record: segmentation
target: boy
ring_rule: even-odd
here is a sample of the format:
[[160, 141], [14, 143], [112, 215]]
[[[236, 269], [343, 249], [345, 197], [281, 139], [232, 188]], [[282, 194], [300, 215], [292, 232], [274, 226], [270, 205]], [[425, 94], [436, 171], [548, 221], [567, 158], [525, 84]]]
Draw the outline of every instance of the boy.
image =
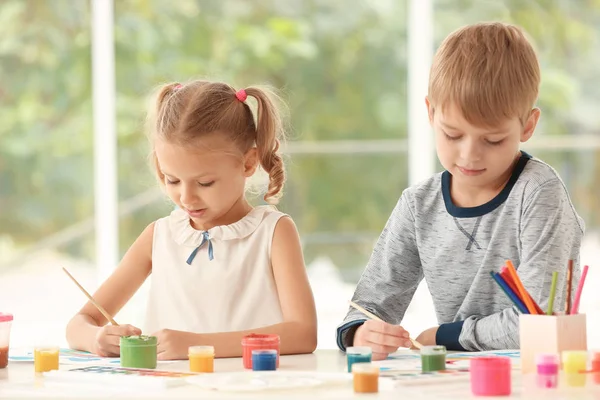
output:
[[580, 247], [584, 229], [583, 222], [574, 209], [564, 185], [554, 169], [543, 162], [519, 150], [520, 143], [530, 140], [540, 116], [540, 109], [534, 108], [540, 82], [540, 72], [536, 54], [519, 28], [501, 23], [481, 23], [459, 29], [446, 38], [434, 57], [426, 102], [430, 122], [435, 134], [437, 155], [445, 171], [404, 191], [384, 228], [353, 296], [353, 300], [385, 321], [366, 320], [364, 314], [351, 309], [337, 332], [337, 344], [343, 351], [348, 345], [372, 347], [374, 359], [383, 359], [400, 347], [411, 347], [408, 333], [399, 325], [421, 279], [425, 278], [432, 296], [439, 325], [423, 332], [415, 339], [423, 345], [444, 345], [450, 350], [474, 351], [519, 348], [518, 311], [490, 276], [490, 271], [498, 272], [508, 259], [513, 262], [524, 285], [535, 301], [545, 310], [548, 302], [552, 272], [559, 272], [555, 303], [556, 311], [565, 305], [565, 279], [568, 260], [574, 259], [573, 285], [578, 284]]

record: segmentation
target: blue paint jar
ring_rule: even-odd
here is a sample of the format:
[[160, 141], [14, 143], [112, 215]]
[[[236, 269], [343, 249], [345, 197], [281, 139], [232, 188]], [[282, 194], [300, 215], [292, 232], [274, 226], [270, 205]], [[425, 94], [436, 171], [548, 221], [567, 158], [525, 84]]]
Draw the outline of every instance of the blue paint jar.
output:
[[347, 366], [348, 372], [352, 372], [352, 365], [355, 363], [370, 363], [372, 359], [372, 349], [369, 347], [349, 347], [346, 349], [347, 359]]
[[275, 371], [277, 367], [277, 350], [269, 349], [264, 350], [252, 350], [252, 371]]

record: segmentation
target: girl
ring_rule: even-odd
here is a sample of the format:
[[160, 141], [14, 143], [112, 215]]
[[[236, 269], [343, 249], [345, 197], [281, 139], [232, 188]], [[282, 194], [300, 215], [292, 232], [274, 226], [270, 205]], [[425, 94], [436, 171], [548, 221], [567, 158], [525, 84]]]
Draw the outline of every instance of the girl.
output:
[[[217, 357], [233, 357], [242, 355], [241, 339], [251, 333], [279, 334], [281, 354], [310, 353], [316, 348], [316, 314], [313, 296], [307, 277], [297, 230], [291, 218], [270, 206], [252, 207], [245, 197], [245, 184], [260, 164], [269, 175], [269, 184], [264, 200], [275, 205], [285, 181], [282, 158], [278, 152], [283, 131], [279, 114], [267, 91], [256, 86], [237, 91], [227, 84], [203, 81], [194, 81], [186, 84], [168, 84], [159, 91], [155, 108], [149, 114], [149, 131], [152, 147], [151, 157], [161, 186], [178, 208], [169, 215], [150, 224], [129, 249], [114, 272], [95, 293], [94, 298], [112, 316], [120, 310], [150, 275], [151, 279], [145, 333], [158, 337], [158, 359], [186, 359], [188, 347], [195, 345], [213, 345]], [[72, 348], [89, 351], [102, 356], [119, 356], [119, 336], [142, 334], [141, 330], [130, 325], [112, 326], [89, 301], [69, 322], [66, 331], [68, 343]], [[248, 95], [258, 103], [256, 119], [246, 101]]]

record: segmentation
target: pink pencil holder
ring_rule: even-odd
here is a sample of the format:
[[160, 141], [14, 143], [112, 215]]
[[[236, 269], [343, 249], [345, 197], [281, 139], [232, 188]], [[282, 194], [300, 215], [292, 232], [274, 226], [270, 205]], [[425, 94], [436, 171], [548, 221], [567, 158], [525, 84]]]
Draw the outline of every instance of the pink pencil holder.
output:
[[471, 359], [470, 364], [470, 376], [472, 393], [476, 396], [507, 396], [511, 394], [511, 361], [509, 357], [481, 357]]

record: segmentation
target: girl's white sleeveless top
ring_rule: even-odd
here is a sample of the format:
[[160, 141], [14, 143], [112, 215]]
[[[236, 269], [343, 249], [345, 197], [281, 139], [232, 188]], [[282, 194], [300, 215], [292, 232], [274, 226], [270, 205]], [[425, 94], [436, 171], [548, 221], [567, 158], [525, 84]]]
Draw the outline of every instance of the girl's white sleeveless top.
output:
[[271, 265], [271, 247], [275, 226], [284, 214], [269, 205], [255, 208], [241, 220], [230, 225], [215, 227], [205, 232], [195, 230], [190, 224], [189, 217], [184, 211], [177, 209], [167, 217], [157, 220], [155, 224], [152, 253], [152, 269], [144, 333], [151, 334], [162, 329], [169, 329], [201, 333], [207, 333], [249, 330], [282, 322], [282, 314]]

